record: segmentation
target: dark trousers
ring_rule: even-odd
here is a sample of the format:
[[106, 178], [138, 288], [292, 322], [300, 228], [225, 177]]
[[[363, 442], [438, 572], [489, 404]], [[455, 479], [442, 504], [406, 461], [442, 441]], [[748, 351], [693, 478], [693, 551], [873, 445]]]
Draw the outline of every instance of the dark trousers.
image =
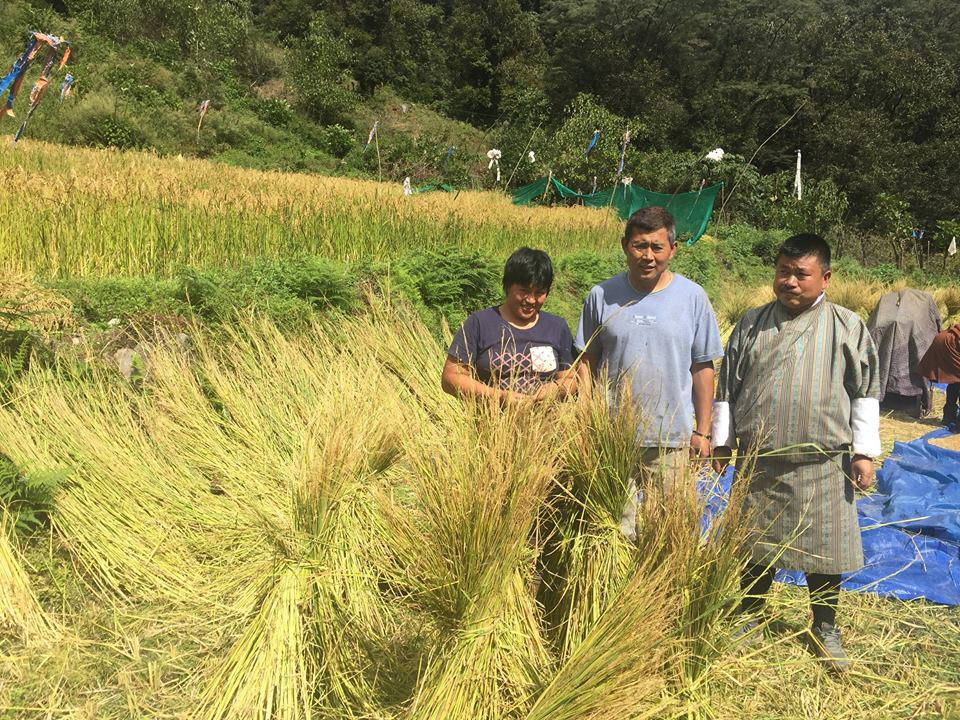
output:
[[[841, 580], [841, 575], [806, 573], [814, 626], [826, 623], [835, 626]], [[770, 590], [776, 569], [756, 564], [748, 564], [741, 577], [741, 588], [746, 594], [741, 603], [740, 609], [741, 613], [756, 614], [764, 607], [766, 593]]]
[[960, 383], [947, 384], [946, 395], [946, 402], [943, 414], [943, 425], [952, 425], [958, 421], [958, 405], [960, 405]]

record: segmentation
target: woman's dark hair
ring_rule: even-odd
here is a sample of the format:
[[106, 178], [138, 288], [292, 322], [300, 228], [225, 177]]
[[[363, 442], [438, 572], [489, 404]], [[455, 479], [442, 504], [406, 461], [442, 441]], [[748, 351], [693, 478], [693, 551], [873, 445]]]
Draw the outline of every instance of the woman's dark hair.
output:
[[782, 256], [793, 259], [814, 256], [818, 259], [822, 272], [830, 271], [831, 261], [831, 251], [828, 243], [819, 235], [807, 233], [791, 236], [780, 246], [775, 262]]
[[512, 254], [505, 263], [503, 275], [503, 287], [506, 291], [511, 285], [518, 284], [522, 286], [536, 288], [545, 292], [549, 292], [553, 279], [553, 269], [551, 260], [546, 252], [528, 247], [521, 247]]

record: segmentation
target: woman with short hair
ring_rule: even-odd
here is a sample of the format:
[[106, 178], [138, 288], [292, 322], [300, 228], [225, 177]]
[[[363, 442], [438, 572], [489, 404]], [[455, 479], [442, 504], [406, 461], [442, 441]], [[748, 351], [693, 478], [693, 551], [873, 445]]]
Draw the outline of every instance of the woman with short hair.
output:
[[469, 316], [454, 336], [442, 374], [441, 383], [444, 391], [458, 397], [489, 397], [505, 402], [526, 398], [541, 399], [569, 393], [575, 384], [575, 376], [571, 369], [573, 341], [571, 333], [564, 318], [540, 310], [552, 286], [553, 270], [549, 256], [542, 250], [521, 247], [511, 255], [505, 264], [503, 278], [504, 300], [500, 305], [475, 312]]

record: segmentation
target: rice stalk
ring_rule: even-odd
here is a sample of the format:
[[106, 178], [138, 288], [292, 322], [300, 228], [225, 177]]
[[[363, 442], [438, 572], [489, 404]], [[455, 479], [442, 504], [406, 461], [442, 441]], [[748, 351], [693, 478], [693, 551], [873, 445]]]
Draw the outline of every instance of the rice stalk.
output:
[[679, 602], [671, 576], [676, 568], [672, 562], [658, 563], [648, 559], [639, 566], [623, 587], [615, 602], [609, 603], [582, 639], [538, 694], [530, 710], [523, 716], [528, 720], [578, 720], [582, 718], [664, 718], [675, 703], [663, 694], [666, 686], [663, 670], [671, 650], [669, 638]]
[[205, 490], [194, 475], [171, 470], [143, 429], [129, 391], [102, 374], [95, 375], [86, 387], [78, 387], [63, 377], [32, 369], [20, 383], [21, 393], [11, 405], [0, 409], [0, 446], [20, 466], [67, 471], [66, 486], [58, 493], [56, 510], [50, 518], [55, 530], [67, 540], [70, 548], [96, 585], [120, 598], [135, 595], [191, 602], [196, 599], [203, 584], [202, 560], [195, 553], [201, 511], [213, 525], [225, 519], [216, 506], [201, 503]]
[[312, 717], [312, 694], [313, 686], [304, 639], [304, 620], [301, 609], [307, 585], [307, 571], [293, 563], [260, 573], [261, 600], [257, 611], [240, 638], [230, 649], [219, 668], [208, 683], [199, 708], [192, 716], [196, 718], [275, 718], [279, 720], [307, 720]]
[[[272, 482], [287, 492], [286, 507], [277, 509], [278, 523], [260, 515], [261, 551], [273, 557], [273, 562], [296, 568], [297, 623], [283, 625], [301, 649], [303, 666], [296, 674], [296, 697], [310, 698], [306, 710], [285, 704], [290, 717], [380, 717], [374, 667], [378, 647], [393, 634], [391, 614], [379, 591], [378, 559], [385, 536], [376, 501], [378, 477], [398, 458], [397, 426], [389, 412], [383, 412], [386, 389], [363, 369], [313, 350], [331, 345], [318, 328], [304, 341], [283, 338], [268, 326], [255, 326], [233, 340], [226, 354], [215, 356], [201, 352], [201, 368], [220, 405], [221, 438], [233, 458], [198, 453], [192, 457], [225, 476], [224, 492], [255, 493], [265, 460], [275, 463]], [[222, 704], [219, 687], [226, 681], [240, 697], [269, 698], [281, 693], [285, 680], [278, 675], [255, 672], [272, 661], [269, 648], [250, 646], [246, 638], [259, 633], [262, 622], [278, 622], [283, 609], [262, 602], [209, 684], [198, 717], [271, 717], [269, 705]], [[257, 509], [247, 509], [249, 523], [254, 526]]]
[[889, 290], [882, 284], [875, 281], [852, 280], [847, 281], [833, 277], [826, 292], [827, 298], [832, 302], [847, 308], [857, 313], [863, 320], [867, 319], [879, 301], [880, 296]]
[[62, 634], [63, 630], [59, 623], [44, 610], [33, 593], [29, 577], [26, 572], [19, 551], [12, 538], [12, 523], [5, 508], [0, 507], [0, 627], [9, 626], [18, 634], [25, 645], [42, 644], [51, 643]]
[[689, 690], [697, 685], [716, 660], [726, 651], [730, 635], [722, 630], [723, 624], [736, 609], [740, 597], [739, 578], [746, 558], [745, 549], [749, 528], [743, 509], [743, 501], [755, 458], [745, 455], [739, 458], [737, 477], [724, 509], [705, 524], [706, 497], [698, 497], [698, 481], [710, 487], [711, 481], [702, 479], [702, 473], [711, 474], [709, 468], [688, 467], [683, 481], [668, 494], [656, 487], [646, 487], [638, 513], [638, 548], [640, 555], [656, 563], [671, 564], [670, 591], [681, 600], [673, 626], [674, 651], [670, 655], [670, 677], [677, 688]]

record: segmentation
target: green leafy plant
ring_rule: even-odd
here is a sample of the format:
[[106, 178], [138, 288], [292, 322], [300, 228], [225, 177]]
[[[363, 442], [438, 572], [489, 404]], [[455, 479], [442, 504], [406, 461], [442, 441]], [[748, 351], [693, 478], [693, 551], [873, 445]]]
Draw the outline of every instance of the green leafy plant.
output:
[[30, 535], [44, 525], [53, 509], [55, 495], [66, 479], [67, 473], [61, 470], [22, 472], [8, 457], [0, 456], [0, 504], [11, 514], [16, 532], [22, 535]]

